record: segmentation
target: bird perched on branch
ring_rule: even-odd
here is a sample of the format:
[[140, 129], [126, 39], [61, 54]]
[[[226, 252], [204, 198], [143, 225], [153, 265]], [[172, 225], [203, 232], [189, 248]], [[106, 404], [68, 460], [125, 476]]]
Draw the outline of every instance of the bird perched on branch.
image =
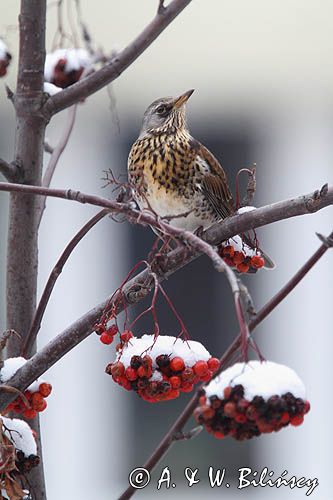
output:
[[[142, 129], [138, 138], [133, 145], [129, 154], [128, 165], [129, 181], [134, 191], [134, 197], [141, 209], [150, 208], [161, 217], [168, 217], [170, 224], [181, 229], [195, 232], [200, 228], [205, 229], [220, 220], [235, 214], [236, 210], [225, 172], [213, 154], [203, 145], [191, 136], [186, 123], [185, 104], [195, 90], [190, 90], [177, 97], [171, 97], [161, 98], [153, 102], [144, 113]], [[263, 255], [266, 267], [274, 267], [273, 263], [268, 257]]]

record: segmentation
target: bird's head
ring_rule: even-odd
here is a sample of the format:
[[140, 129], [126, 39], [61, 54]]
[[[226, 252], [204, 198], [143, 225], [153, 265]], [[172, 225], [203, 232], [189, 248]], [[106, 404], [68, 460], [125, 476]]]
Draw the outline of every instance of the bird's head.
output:
[[140, 137], [144, 137], [146, 135], [164, 133], [175, 133], [177, 130], [186, 128], [185, 104], [194, 91], [194, 88], [177, 97], [167, 97], [158, 99], [151, 104], [144, 113], [143, 123], [140, 135]]

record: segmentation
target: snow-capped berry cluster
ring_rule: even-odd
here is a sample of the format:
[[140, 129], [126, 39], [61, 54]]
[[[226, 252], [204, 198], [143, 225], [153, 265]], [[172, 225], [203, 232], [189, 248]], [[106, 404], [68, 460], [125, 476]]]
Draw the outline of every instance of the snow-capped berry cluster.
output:
[[6, 45], [2, 39], [0, 39], [0, 77], [2, 77], [6, 75], [8, 67], [12, 58], [11, 54], [10, 54]]
[[155, 402], [169, 400], [177, 398], [181, 392], [191, 392], [194, 384], [200, 381], [210, 381], [213, 374], [220, 366], [219, 360], [212, 357], [201, 343], [194, 341], [187, 341], [171, 336], [159, 335], [155, 340], [153, 335], [145, 335], [140, 338], [133, 337], [123, 344], [114, 363], [110, 363], [106, 368], [106, 372], [112, 376], [114, 381], [126, 389], [136, 391], [140, 397], [149, 402]]
[[[36, 417], [38, 413], [44, 411], [47, 406], [46, 398], [51, 394], [52, 388], [51, 384], [41, 379], [39, 379], [32, 383], [24, 393], [25, 399], [19, 396], [11, 403], [6, 408], [4, 412], [5, 414], [11, 411], [22, 415], [26, 418], [31, 419]], [[15, 358], [9, 358], [5, 360], [0, 372], [0, 381], [5, 384], [16, 372], [20, 368], [26, 363], [26, 359], [22, 357], [17, 357]]]
[[199, 424], [203, 424], [208, 432], [219, 438], [230, 436], [238, 440], [243, 440], [282, 429], [290, 424], [296, 426], [302, 424], [305, 414], [310, 410], [310, 403], [306, 400], [304, 384], [291, 368], [271, 362], [252, 361], [248, 363], [238, 363], [223, 372], [205, 388], [205, 393], [199, 400], [200, 405], [195, 409], [194, 416]]
[[16, 455], [15, 460], [15, 464], [18, 470], [18, 472], [23, 473], [29, 472], [31, 469], [39, 464], [40, 460], [39, 456], [37, 454], [37, 446], [34, 432], [26, 422], [20, 419], [12, 419], [1, 416], [2, 426], [2, 432], [14, 446]]
[[67, 48], [69, 49], [59, 49], [46, 55], [44, 73], [44, 77], [45, 81], [55, 85], [56, 87], [65, 88], [77, 82], [80, 78], [85, 68], [92, 64], [92, 59], [89, 53], [84, 49]]
[[264, 266], [265, 262], [259, 251], [252, 248], [244, 242], [242, 240], [240, 236], [236, 235], [220, 245], [219, 250], [219, 254], [229, 266], [236, 268], [239, 273], [255, 272]]

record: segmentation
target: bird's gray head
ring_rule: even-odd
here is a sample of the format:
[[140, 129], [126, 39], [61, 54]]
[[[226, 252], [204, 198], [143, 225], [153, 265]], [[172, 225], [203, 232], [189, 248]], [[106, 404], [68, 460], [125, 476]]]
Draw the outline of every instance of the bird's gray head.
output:
[[144, 113], [142, 128], [139, 137], [141, 138], [146, 135], [164, 133], [174, 133], [179, 129], [186, 127], [185, 104], [194, 91], [193, 89], [192, 89], [177, 97], [167, 97], [158, 99], [151, 104]]

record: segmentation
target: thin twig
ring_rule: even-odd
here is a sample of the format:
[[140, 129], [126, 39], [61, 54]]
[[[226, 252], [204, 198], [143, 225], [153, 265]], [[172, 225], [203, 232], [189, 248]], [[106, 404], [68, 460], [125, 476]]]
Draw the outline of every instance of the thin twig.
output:
[[[70, 136], [74, 126], [76, 115], [77, 109], [77, 105], [72, 105], [68, 110], [67, 122], [66, 123], [61, 136], [58, 143], [52, 150], [51, 155], [42, 180], [42, 187], [49, 187], [55, 171], [56, 167], [61, 156], [68, 143]], [[38, 226], [39, 227], [45, 208], [46, 204], [46, 196], [42, 200], [39, 211], [39, 215]], [[44, 150], [45, 148], [45, 141], [44, 143]]]
[[27, 357], [29, 356], [31, 349], [35, 341], [40, 328], [42, 319], [53, 289], [58, 278], [62, 271], [65, 264], [76, 247], [84, 237], [99, 221], [109, 213], [108, 209], [103, 209], [94, 216], [78, 231], [65, 248], [63, 252], [52, 270], [49, 277], [34, 315], [31, 327], [26, 337], [22, 347], [22, 356]]
[[247, 206], [252, 205], [256, 190], [256, 167], [251, 168], [253, 169], [244, 169], [242, 170], [247, 171], [248, 175], [249, 175], [248, 180], [246, 193], [241, 202], [241, 206]]
[[147, 26], [132, 42], [114, 57], [105, 66], [88, 77], [74, 84], [56, 95], [49, 97], [44, 106], [44, 114], [49, 117], [58, 112], [76, 103], [94, 93], [113, 81], [138, 58], [192, 0], [172, 0], [167, 7], [164, 8], [163, 13], [157, 13], [153, 20]]

